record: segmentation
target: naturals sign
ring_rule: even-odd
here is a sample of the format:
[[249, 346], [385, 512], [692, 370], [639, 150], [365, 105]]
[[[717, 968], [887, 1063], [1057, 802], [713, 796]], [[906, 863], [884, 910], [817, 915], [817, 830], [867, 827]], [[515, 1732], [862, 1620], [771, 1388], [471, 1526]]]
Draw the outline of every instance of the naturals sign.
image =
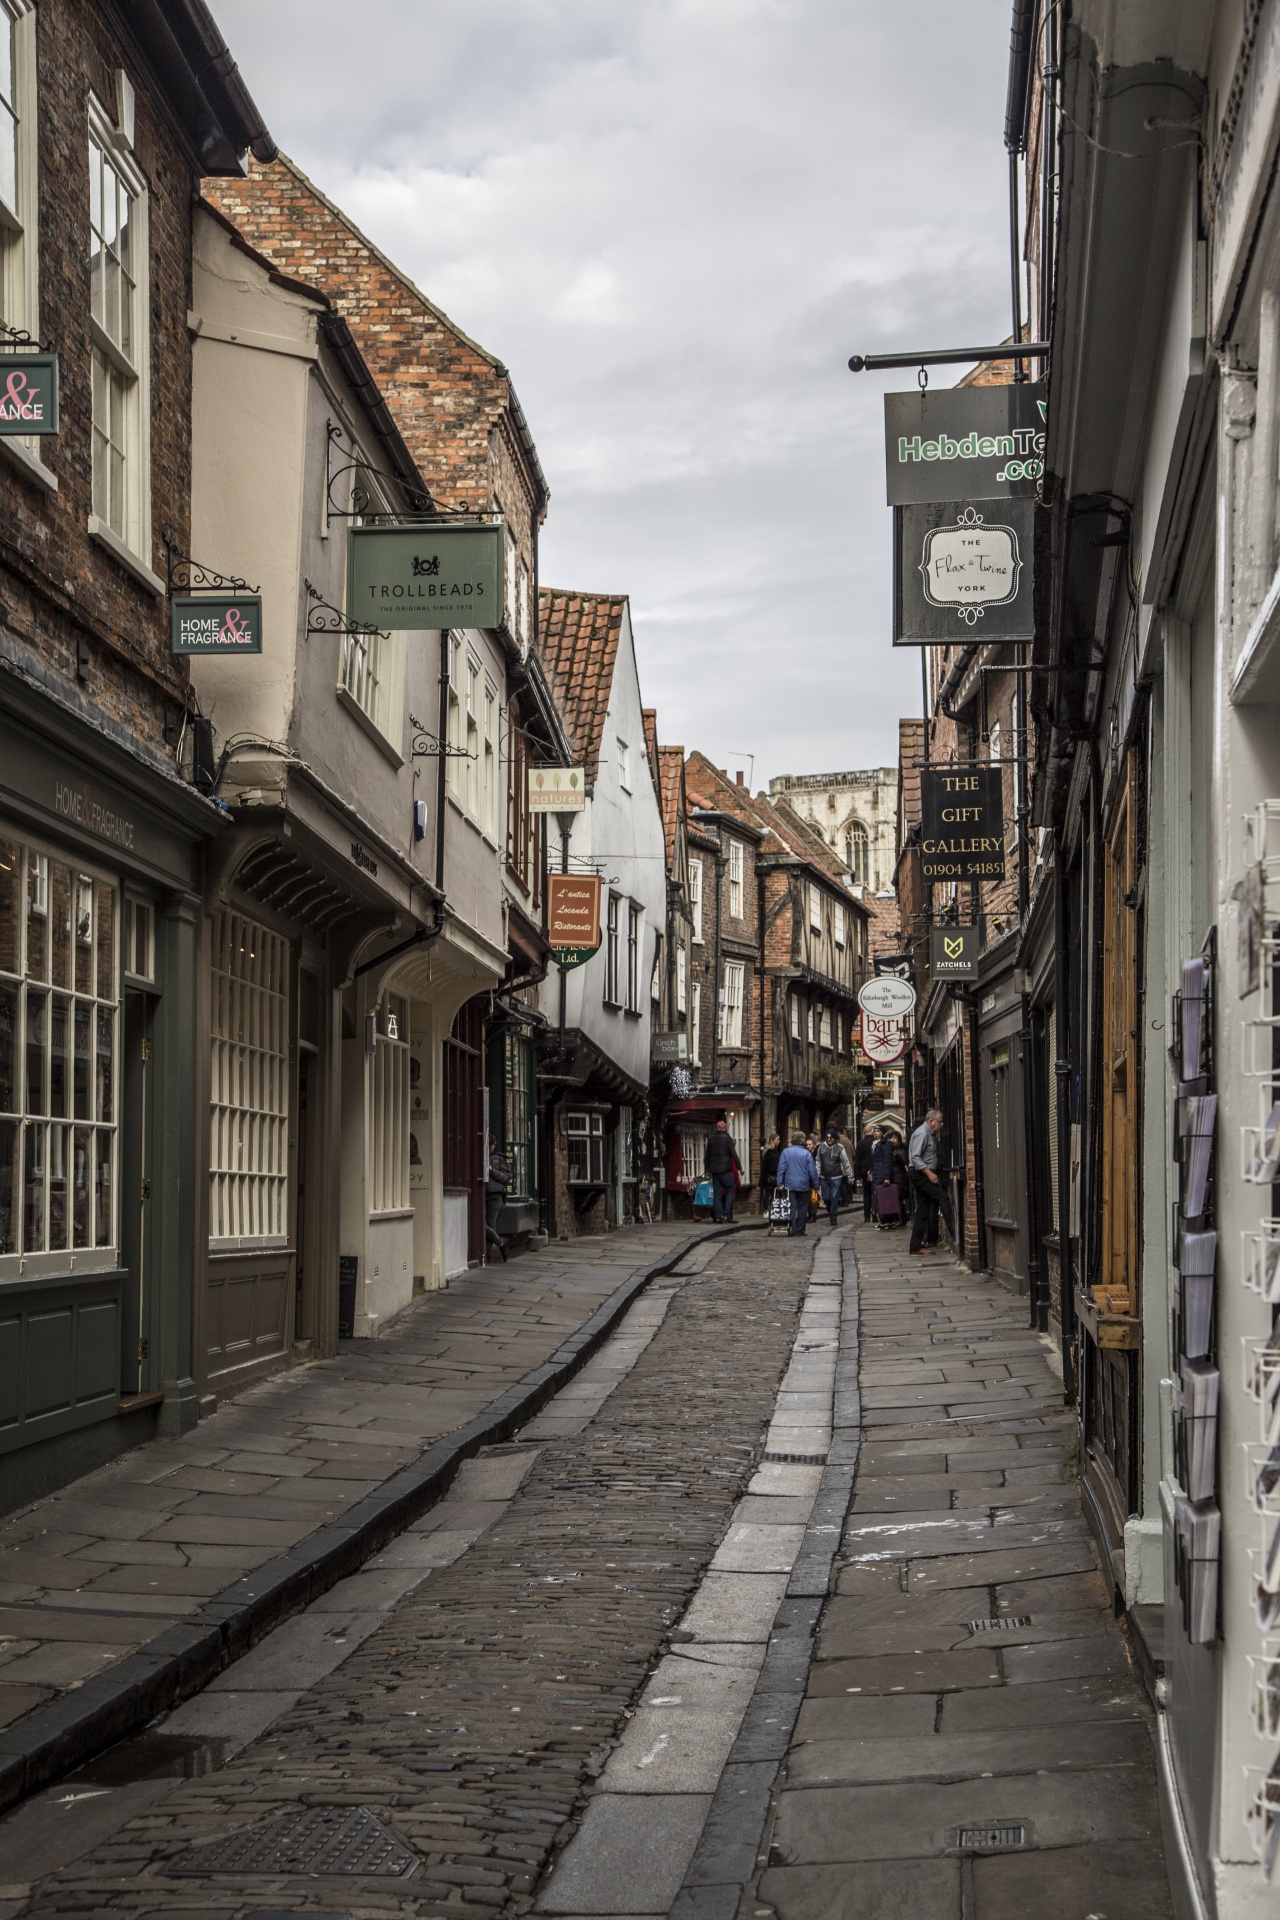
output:
[[1044, 384], [981, 386], [886, 394], [885, 399], [887, 495], [889, 505], [1023, 498], [1033, 499], [1043, 471], [1046, 408]]
[[964, 764], [921, 769], [921, 872], [926, 883], [954, 880], [994, 880], [1004, 877], [1003, 773], [1000, 766]]
[[949, 644], [970, 635], [983, 640], [1030, 639], [1034, 634], [1032, 556], [1034, 503], [1020, 499], [983, 509], [958, 503], [895, 507], [894, 645]]
[[262, 596], [245, 594], [233, 595], [199, 594], [172, 597], [170, 601], [171, 650], [174, 655], [206, 655], [262, 654]]
[[462, 527], [421, 524], [395, 527], [362, 526], [349, 528], [347, 610], [353, 619], [385, 629], [440, 629], [458, 626], [493, 628], [503, 623], [502, 572], [502, 528], [496, 525]]
[[52, 435], [59, 431], [58, 362], [55, 355], [0, 353], [0, 436]]

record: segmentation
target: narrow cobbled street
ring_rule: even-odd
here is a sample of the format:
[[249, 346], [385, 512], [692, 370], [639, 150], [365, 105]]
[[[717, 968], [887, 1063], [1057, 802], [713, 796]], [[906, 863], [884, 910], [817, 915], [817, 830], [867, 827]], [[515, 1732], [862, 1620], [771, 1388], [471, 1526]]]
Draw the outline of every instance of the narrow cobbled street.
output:
[[1043, 1346], [1006, 1290], [937, 1256], [909, 1262], [901, 1236], [827, 1229], [800, 1241], [751, 1232], [706, 1240], [648, 1283], [594, 1358], [514, 1435], [467, 1460], [444, 1497], [367, 1564], [268, 1635], [179, 1708], [28, 1800], [0, 1824], [0, 1920], [23, 1915], [177, 1914], [244, 1920], [308, 1913], [435, 1916], [469, 1913], [789, 1920], [1062, 1920], [1168, 1920], [1149, 1708], [1114, 1620], [1071, 1470], [1071, 1425]]

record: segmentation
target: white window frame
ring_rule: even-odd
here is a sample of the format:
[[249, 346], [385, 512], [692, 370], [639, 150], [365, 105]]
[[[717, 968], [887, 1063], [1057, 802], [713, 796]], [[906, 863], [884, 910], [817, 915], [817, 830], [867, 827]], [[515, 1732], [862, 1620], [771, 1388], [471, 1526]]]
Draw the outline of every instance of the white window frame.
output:
[[682, 1125], [679, 1137], [681, 1158], [680, 1174], [681, 1184], [685, 1191], [692, 1194], [704, 1176], [705, 1155], [707, 1144], [711, 1136], [711, 1128], [692, 1125]]
[[376, 1009], [374, 1050], [369, 1063], [369, 1215], [371, 1219], [404, 1213], [411, 1208], [409, 1185], [409, 1012], [407, 1000], [396, 994], [386, 994]]
[[[462, 639], [456, 634], [450, 634], [448, 641], [448, 676], [446, 710], [446, 745], [456, 750], [465, 750], [465, 731], [462, 718], [463, 661], [466, 651]], [[464, 792], [463, 768], [465, 764], [458, 751], [446, 757], [446, 789], [461, 805]]]
[[380, 632], [372, 633], [343, 632], [338, 685], [339, 702], [369, 729], [398, 765], [403, 760], [397, 745], [403, 729], [403, 694], [407, 657], [404, 632]]
[[644, 921], [643, 908], [634, 901], [628, 901], [627, 909], [626, 997], [625, 1006], [627, 1011], [637, 1013], [641, 1011], [641, 987], [644, 934]]
[[530, 636], [529, 632], [530, 578], [529, 569], [523, 558], [519, 561], [518, 638], [523, 648], [528, 645]]
[[497, 807], [499, 762], [498, 746], [499, 734], [499, 695], [494, 685], [486, 673], [483, 685], [483, 717], [482, 748], [483, 756], [482, 779], [482, 824], [487, 837], [496, 843], [498, 811]]
[[806, 1014], [806, 1030], [807, 1042], [811, 1045], [816, 1044], [815, 1026], [816, 1028], [814, 1004], [810, 1002], [807, 1007]]
[[720, 1001], [720, 1046], [728, 1050], [742, 1048], [743, 1014], [745, 995], [745, 963], [738, 961], [725, 961], [723, 969], [723, 977]]
[[808, 890], [809, 894], [809, 922], [811, 930], [821, 933], [823, 927], [821, 890], [817, 883], [810, 881]]
[[689, 1047], [690, 1065], [701, 1066], [700, 1038], [701, 1032], [701, 1005], [702, 987], [700, 982], [693, 982], [691, 989], [691, 1005], [689, 1027]]
[[[28, 0], [0, 0], [0, 28], [7, 27], [11, 33], [15, 180], [12, 205], [0, 199], [0, 322], [39, 338], [38, 109], [35, 6]], [[35, 436], [21, 436], [24, 445], [35, 446]]]
[[480, 818], [480, 712], [483, 678], [481, 664], [469, 647], [465, 657], [465, 685], [464, 718], [467, 759], [464, 763], [465, 771], [465, 802], [467, 811], [478, 823]]
[[[603, 1116], [599, 1111], [568, 1109], [565, 1113], [566, 1157], [566, 1179], [568, 1185], [605, 1186], [605, 1148]], [[581, 1156], [586, 1171], [574, 1171], [574, 1143], [580, 1143], [584, 1149]]]
[[846, 941], [846, 910], [843, 902], [836, 901], [833, 906], [833, 936], [835, 945], [840, 948], [844, 948]]
[[750, 1131], [750, 1115], [744, 1108], [727, 1108], [726, 1113], [727, 1129], [738, 1156], [742, 1186], [751, 1185]]
[[621, 978], [620, 925], [621, 896], [611, 891], [607, 900], [605, 946], [606, 972], [604, 998], [606, 1004], [615, 1007], [621, 1005]]
[[793, 1040], [799, 1041], [801, 1037], [801, 1003], [799, 994], [793, 992], [788, 995], [790, 1010], [790, 1035]]
[[618, 779], [621, 790], [630, 794], [632, 790], [629, 743], [620, 737], [616, 738]]
[[[0, 1240], [0, 1283], [57, 1273], [111, 1270], [119, 1265], [119, 1217], [122, 997], [120, 967], [122, 896], [118, 880], [94, 864], [19, 831], [0, 833], [0, 865], [13, 879], [12, 966], [0, 970], [0, 990], [11, 1003], [11, 1110], [0, 1117], [0, 1151], [9, 1157], [12, 1201], [9, 1244]], [[28, 1243], [28, 1154], [40, 1187], [39, 1227]], [[76, 1245], [76, 1167], [84, 1164], [85, 1234]], [[52, 917], [62, 912], [63, 968], [62, 980], [56, 979], [57, 931]], [[62, 1113], [54, 1113], [54, 1067], [62, 1059]], [[51, 1249], [56, 1201], [60, 1194], [63, 1247]], [[33, 1051], [41, 1056], [40, 1087], [33, 1098], [30, 1079]], [[77, 1112], [77, 1067], [85, 1059], [83, 1110]], [[49, 880], [58, 870], [66, 874], [66, 897]], [[55, 1045], [59, 1010], [63, 1020], [61, 1049]], [[45, 958], [36, 956], [36, 922]], [[83, 1031], [85, 1051], [76, 1044]]]
[[283, 1246], [288, 1242], [289, 1130], [291, 1102], [291, 951], [288, 939], [237, 911], [226, 910], [213, 918], [211, 952], [211, 1010], [210, 1247], [214, 1250]]
[[101, 158], [101, 171], [114, 173], [132, 198], [133, 333], [134, 343], [132, 358], [90, 311], [89, 321], [93, 367], [93, 427], [95, 456], [98, 436], [103, 430], [100, 401], [105, 382], [121, 395], [123, 417], [120, 429], [124, 481], [119, 524], [114, 524], [109, 488], [105, 496], [97, 478], [97, 459], [93, 459], [92, 511], [89, 517], [89, 533], [110, 545], [118, 542], [150, 570], [151, 544], [150, 403], [150, 298], [149, 199], [146, 179], [120, 141], [112, 118], [95, 95], [89, 94], [87, 136], [91, 174]]
[[690, 915], [692, 927], [692, 937], [695, 944], [703, 944], [703, 863], [700, 858], [696, 859], [691, 858], [688, 863]]
[[126, 894], [124, 902], [124, 939], [121, 963], [121, 972], [131, 979], [153, 984], [155, 976], [155, 904], [131, 894]]
[[728, 844], [729, 912], [731, 917], [741, 920], [743, 916], [743, 876], [744, 870], [743, 843], [730, 837]]
[[663, 937], [659, 934], [655, 939], [655, 947], [650, 979], [650, 1000], [655, 1007], [659, 1006], [662, 995], [662, 979], [661, 974]]
[[824, 1005], [820, 1010], [819, 1019], [819, 1045], [826, 1050], [832, 1050], [832, 1018], [830, 1008]]
[[687, 955], [686, 950], [682, 944], [677, 946], [675, 960], [676, 982], [676, 1012], [682, 1014], [687, 1011]]
[[518, 632], [518, 547], [516, 538], [509, 528], [504, 528], [505, 572], [505, 621], [510, 632], [514, 635]]

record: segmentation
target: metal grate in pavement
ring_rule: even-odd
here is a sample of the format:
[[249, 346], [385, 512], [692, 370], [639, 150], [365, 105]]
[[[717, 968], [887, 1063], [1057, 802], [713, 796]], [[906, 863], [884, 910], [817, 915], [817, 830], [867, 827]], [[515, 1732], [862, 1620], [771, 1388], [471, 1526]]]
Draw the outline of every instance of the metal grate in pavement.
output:
[[995, 1851], [1020, 1848], [1027, 1844], [1026, 1827], [1020, 1824], [994, 1824], [988, 1825], [962, 1826], [955, 1830], [954, 1847], [970, 1851]]
[[761, 1457], [764, 1462], [818, 1465], [825, 1465], [828, 1457], [826, 1453], [817, 1454], [777, 1451], [765, 1451]]
[[1032, 1617], [1022, 1615], [1003, 1617], [991, 1617], [972, 1620], [968, 1624], [969, 1631], [973, 1634], [1024, 1628], [1032, 1624]]
[[196, 1848], [167, 1864], [167, 1871], [185, 1875], [232, 1874], [328, 1874], [407, 1878], [418, 1866], [418, 1858], [390, 1833], [368, 1808], [314, 1807], [291, 1813]]

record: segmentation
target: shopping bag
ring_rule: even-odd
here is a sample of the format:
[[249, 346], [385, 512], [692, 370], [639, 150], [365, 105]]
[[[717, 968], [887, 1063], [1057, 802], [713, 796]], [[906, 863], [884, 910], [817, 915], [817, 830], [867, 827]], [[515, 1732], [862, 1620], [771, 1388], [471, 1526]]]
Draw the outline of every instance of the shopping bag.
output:
[[880, 1218], [899, 1217], [901, 1210], [900, 1190], [896, 1184], [879, 1185], [874, 1189], [877, 1213]]
[[713, 1190], [711, 1181], [707, 1178], [699, 1181], [694, 1191], [693, 1204], [694, 1208], [713, 1208]]
[[769, 1225], [789, 1225], [791, 1214], [789, 1195], [785, 1188], [777, 1188], [772, 1196], [769, 1209]]

